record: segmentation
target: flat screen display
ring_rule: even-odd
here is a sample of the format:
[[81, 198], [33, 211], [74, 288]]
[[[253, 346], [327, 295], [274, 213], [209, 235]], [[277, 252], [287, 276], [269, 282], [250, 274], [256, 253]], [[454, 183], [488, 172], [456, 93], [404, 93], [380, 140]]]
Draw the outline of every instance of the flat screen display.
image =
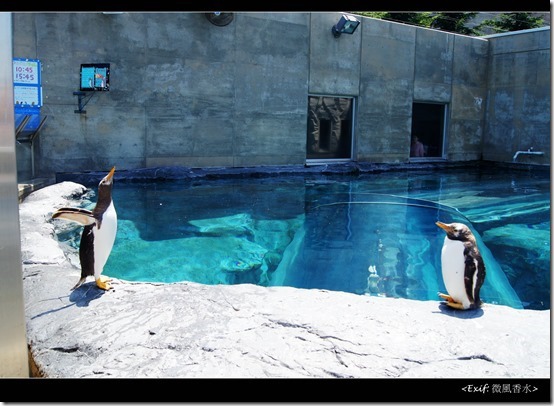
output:
[[90, 64], [81, 64], [80, 71], [80, 91], [109, 91], [110, 85], [110, 63], [92, 63]]

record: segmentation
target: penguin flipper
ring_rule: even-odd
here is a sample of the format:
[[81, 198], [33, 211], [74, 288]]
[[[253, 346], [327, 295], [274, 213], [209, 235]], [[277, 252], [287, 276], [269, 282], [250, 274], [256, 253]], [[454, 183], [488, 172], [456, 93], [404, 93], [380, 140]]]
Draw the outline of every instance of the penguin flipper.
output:
[[55, 219], [57, 218], [72, 221], [80, 224], [84, 226], [93, 224], [97, 221], [93, 216], [92, 212], [89, 210], [77, 208], [61, 208], [52, 214], [52, 218]]

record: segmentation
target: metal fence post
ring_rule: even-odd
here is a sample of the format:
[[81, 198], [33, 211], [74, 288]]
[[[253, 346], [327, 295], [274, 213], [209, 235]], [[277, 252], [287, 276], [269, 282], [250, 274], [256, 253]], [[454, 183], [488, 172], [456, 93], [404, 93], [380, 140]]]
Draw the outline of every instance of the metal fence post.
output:
[[16, 159], [13, 82], [12, 14], [8, 12], [0, 12], [0, 377], [29, 377], [29, 369], [24, 306], [19, 215], [19, 208]]

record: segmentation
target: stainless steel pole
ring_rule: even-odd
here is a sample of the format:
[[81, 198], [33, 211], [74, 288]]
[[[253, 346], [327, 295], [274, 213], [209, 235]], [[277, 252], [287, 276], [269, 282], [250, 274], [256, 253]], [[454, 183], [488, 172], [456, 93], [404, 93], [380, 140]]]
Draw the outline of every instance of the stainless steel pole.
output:
[[29, 377], [29, 368], [24, 307], [19, 216], [19, 208], [15, 143], [14, 99], [13, 92], [13, 70], [12, 15], [8, 12], [0, 12], [0, 377]]

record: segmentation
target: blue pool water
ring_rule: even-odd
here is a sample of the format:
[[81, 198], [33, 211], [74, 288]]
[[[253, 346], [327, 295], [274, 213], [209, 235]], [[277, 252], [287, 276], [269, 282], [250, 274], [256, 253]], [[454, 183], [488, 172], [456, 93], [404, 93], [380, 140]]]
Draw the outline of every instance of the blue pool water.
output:
[[[481, 293], [483, 301], [519, 308], [550, 309], [550, 177], [547, 171], [512, 170], [494, 167], [475, 167], [440, 170], [391, 171], [354, 176], [350, 175], [181, 180], [160, 182], [115, 182], [114, 199], [118, 214], [119, 228], [114, 247], [104, 271], [105, 275], [132, 281], [168, 282], [189, 281], [207, 284], [227, 284], [250, 283], [265, 286], [290, 286], [309, 289], [326, 289], [362, 294], [425, 300], [438, 300], [437, 291], [445, 292], [440, 269], [440, 253], [445, 233], [434, 222], [463, 222], [470, 225], [477, 237], [487, 268], [487, 277]], [[73, 237], [73, 245], [78, 246], [78, 238]]]

